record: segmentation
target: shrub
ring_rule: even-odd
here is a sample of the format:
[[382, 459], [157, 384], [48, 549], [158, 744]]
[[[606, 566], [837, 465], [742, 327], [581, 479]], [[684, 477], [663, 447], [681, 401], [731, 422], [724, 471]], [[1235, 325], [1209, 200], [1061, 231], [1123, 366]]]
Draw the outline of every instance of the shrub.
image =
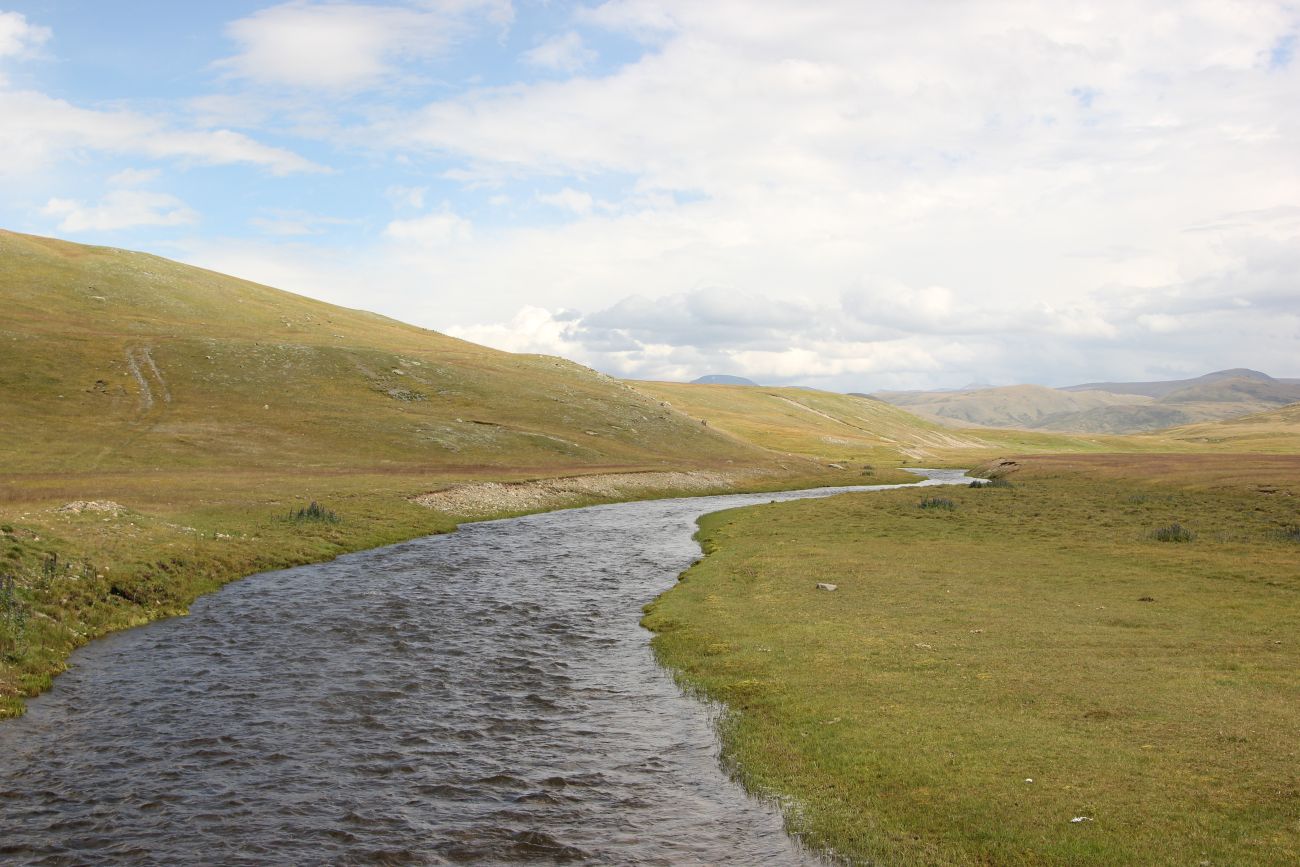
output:
[[921, 500], [917, 507], [924, 509], [937, 509], [941, 510], [952, 511], [956, 509], [956, 505], [951, 499], [935, 497], [926, 497]]
[[1158, 528], [1150, 534], [1152, 539], [1163, 542], [1192, 542], [1195, 538], [1195, 533], [1176, 522], [1166, 526]]
[[298, 522], [338, 523], [340, 519], [335, 512], [323, 507], [315, 501], [312, 501], [309, 506], [290, 513], [289, 519]]

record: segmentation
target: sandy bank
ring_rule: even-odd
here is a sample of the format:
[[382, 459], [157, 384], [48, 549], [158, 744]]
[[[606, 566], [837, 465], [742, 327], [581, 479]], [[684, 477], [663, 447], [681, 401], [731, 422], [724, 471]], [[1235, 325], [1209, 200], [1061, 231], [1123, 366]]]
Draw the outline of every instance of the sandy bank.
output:
[[544, 479], [521, 482], [489, 482], [464, 484], [417, 496], [413, 501], [429, 508], [470, 519], [491, 515], [552, 509], [589, 503], [594, 499], [611, 500], [636, 498], [653, 492], [690, 494], [708, 491], [724, 491], [745, 482], [752, 482], [767, 472], [745, 471], [647, 472], [602, 474]]

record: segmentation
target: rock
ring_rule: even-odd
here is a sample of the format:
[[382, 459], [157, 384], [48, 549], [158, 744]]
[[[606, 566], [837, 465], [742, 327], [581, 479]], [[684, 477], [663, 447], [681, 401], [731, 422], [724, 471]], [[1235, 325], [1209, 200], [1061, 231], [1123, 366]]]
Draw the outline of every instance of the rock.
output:
[[86, 511], [97, 512], [106, 512], [115, 515], [125, 511], [124, 507], [114, 501], [73, 501], [55, 509], [56, 512], [79, 514]]
[[820, 582], [816, 584], [816, 589], [827, 591], [836, 591], [838, 588], [836, 584]]

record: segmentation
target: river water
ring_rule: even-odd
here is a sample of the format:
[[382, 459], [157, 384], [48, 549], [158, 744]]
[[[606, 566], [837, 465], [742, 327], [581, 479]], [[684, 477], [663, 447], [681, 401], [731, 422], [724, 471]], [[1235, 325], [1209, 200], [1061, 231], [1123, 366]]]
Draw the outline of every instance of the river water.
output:
[[[682, 694], [651, 654], [640, 611], [700, 554], [692, 536], [700, 514], [735, 506], [833, 493], [826, 490], [678, 499], [608, 505], [463, 526], [456, 532], [341, 557], [332, 562], [255, 575], [194, 603], [191, 614], [111, 636], [74, 653], [71, 668], [21, 719], [0, 724], [0, 861], [6, 863], [279, 864], [810, 864], [818, 861], [784, 833], [777, 807], [749, 798], [722, 770], [709, 707]], [[925, 471], [926, 485], [959, 482], [961, 471]]]

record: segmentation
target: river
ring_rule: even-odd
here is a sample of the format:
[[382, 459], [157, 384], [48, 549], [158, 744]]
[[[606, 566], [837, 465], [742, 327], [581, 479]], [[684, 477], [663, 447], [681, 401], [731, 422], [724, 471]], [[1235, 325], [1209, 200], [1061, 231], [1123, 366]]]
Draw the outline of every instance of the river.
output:
[[[699, 515], [735, 506], [835, 493], [824, 490], [674, 499], [599, 506], [461, 526], [459, 531], [341, 557], [336, 561], [255, 575], [195, 602], [191, 614], [110, 636], [79, 650], [50, 692], [30, 702], [26, 717], [0, 724], [0, 861], [36, 864], [460, 864], [547, 863], [632, 864], [818, 864], [785, 833], [777, 807], [748, 797], [721, 768], [710, 707], [682, 694], [652, 655], [640, 611], [700, 554], [692, 537]], [[927, 485], [960, 482], [962, 471], [921, 470]]]

